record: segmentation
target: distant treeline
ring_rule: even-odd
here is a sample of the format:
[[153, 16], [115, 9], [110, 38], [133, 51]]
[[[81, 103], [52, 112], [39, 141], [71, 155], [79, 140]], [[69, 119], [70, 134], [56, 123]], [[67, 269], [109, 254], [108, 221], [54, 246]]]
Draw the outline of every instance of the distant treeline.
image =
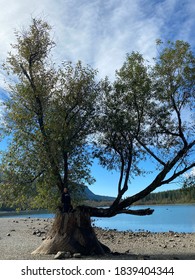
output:
[[164, 191], [162, 192], [152, 193], [148, 195], [137, 203], [137, 204], [141, 205], [146, 204], [150, 205], [151, 204], [176, 204], [185, 203], [183, 204], [190, 203], [195, 203], [195, 186], [192, 187], [184, 188], [183, 188], [176, 190]]
[[[193, 187], [182, 188], [177, 190], [164, 191], [162, 192], [152, 193], [147, 196], [141, 200], [139, 200], [136, 204], [136, 205], [165, 204], [182, 204], [195, 203], [195, 186], [191, 186]], [[109, 206], [112, 202], [113, 201], [102, 200], [96, 201], [92, 199], [84, 201], [83, 201], [85, 205], [94, 206], [98, 207]], [[13, 208], [5, 207], [7, 206], [0, 202], [0, 211], [7, 211], [14, 210]]]

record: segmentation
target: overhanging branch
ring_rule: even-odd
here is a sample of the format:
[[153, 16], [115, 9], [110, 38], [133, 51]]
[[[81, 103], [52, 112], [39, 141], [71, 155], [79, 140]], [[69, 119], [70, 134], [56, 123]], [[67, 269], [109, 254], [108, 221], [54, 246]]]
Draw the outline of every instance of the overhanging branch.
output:
[[87, 206], [83, 205], [84, 206], [80, 206], [76, 207], [79, 208], [82, 212], [82, 209], [85, 213], [88, 212], [91, 217], [102, 217], [109, 218], [115, 216], [119, 214], [127, 214], [141, 216], [151, 215], [154, 211], [154, 209], [147, 208], [145, 209], [141, 209], [135, 210], [127, 209], [117, 210], [116, 208], [116, 211], [110, 211], [110, 208], [99, 208]]
[[146, 208], [148, 209], [140, 209], [136, 210], [124, 209], [117, 212], [117, 214], [124, 214], [122, 213], [127, 214], [136, 215], [140, 216], [151, 215], [154, 211], [154, 209]]
[[181, 171], [174, 174], [166, 181], [164, 180], [167, 175], [172, 169], [179, 160], [185, 155], [186, 155], [189, 150], [195, 145], [195, 140], [190, 143], [189, 143], [187, 147], [183, 147], [172, 160], [173, 161], [167, 162], [167, 163], [162, 170], [148, 186], [144, 189], [138, 193], [121, 201], [118, 206], [118, 210], [123, 210], [137, 201], [143, 198], [149, 194], [157, 188], [166, 183], [169, 183], [174, 179], [181, 175], [188, 170], [194, 166], [194, 163], [189, 166], [190, 168], [187, 167], [182, 170]]

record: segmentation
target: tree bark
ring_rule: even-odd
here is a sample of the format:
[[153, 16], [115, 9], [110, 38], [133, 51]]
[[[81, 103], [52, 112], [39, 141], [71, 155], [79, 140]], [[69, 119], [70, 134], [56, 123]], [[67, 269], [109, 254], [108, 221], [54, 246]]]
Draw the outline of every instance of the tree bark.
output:
[[48, 233], [47, 237], [43, 242], [32, 254], [55, 254], [59, 251], [64, 251], [72, 253], [80, 253], [84, 255], [102, 255], [110, 251], [109, 248], [99, 242], [91, 225], [91, 221], [89, 213], [88, 213], [80, 208], [76, 208], [74, 211], [67, 213], [59, 213], [57, 214], [52, 227]]

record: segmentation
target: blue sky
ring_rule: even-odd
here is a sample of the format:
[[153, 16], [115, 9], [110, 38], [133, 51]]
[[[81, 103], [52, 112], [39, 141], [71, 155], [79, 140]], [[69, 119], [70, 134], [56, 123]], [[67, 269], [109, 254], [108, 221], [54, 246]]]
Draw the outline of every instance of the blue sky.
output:
[[[0, 0], [1, 11], [0, 24], [0, 63], [2, 64], [10, 48], [10, 44], [15, 41], [14, 31], [29, 25], [32, 17], [43, 17], [53, 26], [53, 36], [57, 45], [53, 54], [53, 58], [58, 65], [64, 60], [70, 60], [74, 62], [80, 60], [85, 64], [89, 64], [93, 67], [99, 70], [99, 77], [104, 77], [108, 75], [110, 79], [114, 79], [115, 70], [120, 68], [125, 58], [126, 53], [133, 51], [140, 51], [150, 62], [157, 52], [155, 44], [155, 40], [159, 38], [165, 40], [174, 40], [178, 39], [188, 41], [195, 50], [195, 39], [194, 35], [195, 25], [195, 0], [189, 0], [94, 0], [22, 0], [18, 1], [12, 0]], [[98, 181], [90, 189], [96, 193], [115, 196], [116, 192], [118, 174], [105, 171], [98, 167], [96, 162], [92, 168], [92, 172]], [[151, 175], [146, 177], [132, 181], [128, 195], [139, 189], [151, 180]], [[0, 124], [3, 110], [2, 99], [6, 97], [5, 92], [1, 90], [6, 88], [5, 81], [7, 78], [0, 69]], [[179, 185], [170, 185], [169, 188], [175, 188]], [[166, 186], [160, 190], [169, 189]], [[5, 142], [0, 144], [3, 147], [6, 143]], [[154, 169], [150, 162], [149, 166]]]

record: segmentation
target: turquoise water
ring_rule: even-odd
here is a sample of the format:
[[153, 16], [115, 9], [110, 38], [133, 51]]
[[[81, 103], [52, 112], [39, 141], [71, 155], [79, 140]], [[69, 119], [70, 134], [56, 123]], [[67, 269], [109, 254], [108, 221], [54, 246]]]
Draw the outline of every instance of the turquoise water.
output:
[[[195, 204], [188, 205], [171, 205], [139, 206], [135, 206], [130, 209], [150, 208], [154, 209], [154, 213], [149, 216], [136, 216], [123, 214], [110, 218], [95, 218], [94, 225], [100, 227], [109, 229], [113, 229], [125, 231], [127, 230], [134, 231], [140, 231], [163, 232], [171, 231], [178, 232], [195, 232]], [[0, 218], [8, 217], [13, 218], [53, 218], [55, 214], [45, 213], [30, 212], [28, 213], [19, 214], [15, 213], [0, 213]]]

